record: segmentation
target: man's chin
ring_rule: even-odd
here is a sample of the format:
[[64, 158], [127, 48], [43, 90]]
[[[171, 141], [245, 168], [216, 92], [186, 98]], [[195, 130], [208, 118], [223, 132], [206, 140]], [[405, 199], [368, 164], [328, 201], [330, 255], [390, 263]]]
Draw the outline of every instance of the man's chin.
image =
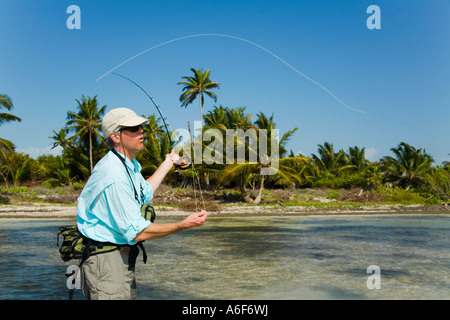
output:
[[136, 149], [137, 152], [139, 152], [143, 150], [144, 149], [144, 145], [145, 144], [142, 143], [138, 144], [138, 145]]

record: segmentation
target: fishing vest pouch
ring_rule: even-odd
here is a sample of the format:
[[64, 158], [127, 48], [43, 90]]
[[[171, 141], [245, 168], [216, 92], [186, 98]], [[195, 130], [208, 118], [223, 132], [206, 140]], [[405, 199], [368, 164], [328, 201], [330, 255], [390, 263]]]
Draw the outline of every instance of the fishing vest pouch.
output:
[[105, 243], [94, 241], [86, 237], [78, 230], [77, 226], [63, 226], [65, 227], [60, 227], [57, 236], [57, 246], [59, 246], [59, 240], [60, 234], [63, 238], [63, 241], [59, 251], [61, 259], [65, 262], [74, 259], [86, 259], [88, 256], [102, 253], [111, 252], [118, 249], [118, 245], [115, 245], [111, 243]]
[[156, 213], [155, 212], [154, 207], [148, 204], [144, 204], [141, 208], [141, 216], [145, 219], [153, 223], [156, 217]]
[[63, 242], [59, 250], [60, 255], [62, 260], [66, 262], [73, 259], [80, 259], [83, 257], [83, 253], [86, 245], [85, 240], [82, 234], [78, 230], [77, 226], [63, 226], [65, 227], [60, 227], [57, 236], [57, 246], [59, 246], [59, 240], [60, 234], [63, 238]]

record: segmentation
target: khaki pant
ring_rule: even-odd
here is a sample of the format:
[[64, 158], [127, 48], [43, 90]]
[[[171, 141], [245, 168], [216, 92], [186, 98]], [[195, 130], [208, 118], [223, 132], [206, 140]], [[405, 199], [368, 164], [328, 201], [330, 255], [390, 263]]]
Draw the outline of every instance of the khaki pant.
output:
[[90, 300], [130, 300], [136, 298], [136, 289], [135, 272], [128, 270], [128, 262], [129, 248], [125, 247], [115, 251], [91, 256], [81, 265], [81, 275], [82, 291], [86, 298]]

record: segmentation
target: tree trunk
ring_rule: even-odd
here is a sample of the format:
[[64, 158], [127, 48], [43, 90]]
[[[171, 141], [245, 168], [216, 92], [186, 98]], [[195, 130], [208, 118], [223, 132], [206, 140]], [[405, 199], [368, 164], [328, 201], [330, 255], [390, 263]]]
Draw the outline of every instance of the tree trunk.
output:
[[265, 175], [262, 175], [262, 177], [259, 191], [257, 196], [253, 202], [255, 204], [259, 204], [262, 198], [262, 194], [264, 187], [264, 185]]
[[202, 91], [200, 91], [199, 98], [200, 112], [201, 118], [200, 116], [201, 122], [201, 126], [203, 129], [203, 121], [202, 106]]
[[90, 132], [89, 135], [89, 149], [90, 165], [90, 172], [92, 175], [93, 167], [93, 161], [92, 157], [93, 159], [92, 152], [92, 132]]
[[248, 195], [245, 189], [245, 187], [242, 183], [239, 187], [243, 198], [246, 203], [253, 203], [253, 199]]

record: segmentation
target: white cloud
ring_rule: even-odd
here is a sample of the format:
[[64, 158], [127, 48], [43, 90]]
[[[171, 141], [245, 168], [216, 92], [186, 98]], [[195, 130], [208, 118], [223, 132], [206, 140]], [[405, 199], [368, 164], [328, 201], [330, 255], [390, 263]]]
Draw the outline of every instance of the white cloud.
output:
[[377, 149], [373, 148], [368, 148], [366, 149], [365, 150], [365, 155], [366, 159], [367, 159], [372, 162], [377, 161], [379, 160], [377, 156], [378, 154], [379, 153]]
[[39, 148], [35, 147], [19, 148], [16, 149], [16, 152], [21, 153], [28, 154], [30, 157], [35, 159], [42, 155], [55, 155], [53, 156], [61, 155], [62, 149], [61, 147], [57, 147], [51, 150], [51, 146], [46, 146], [48, 147]]

